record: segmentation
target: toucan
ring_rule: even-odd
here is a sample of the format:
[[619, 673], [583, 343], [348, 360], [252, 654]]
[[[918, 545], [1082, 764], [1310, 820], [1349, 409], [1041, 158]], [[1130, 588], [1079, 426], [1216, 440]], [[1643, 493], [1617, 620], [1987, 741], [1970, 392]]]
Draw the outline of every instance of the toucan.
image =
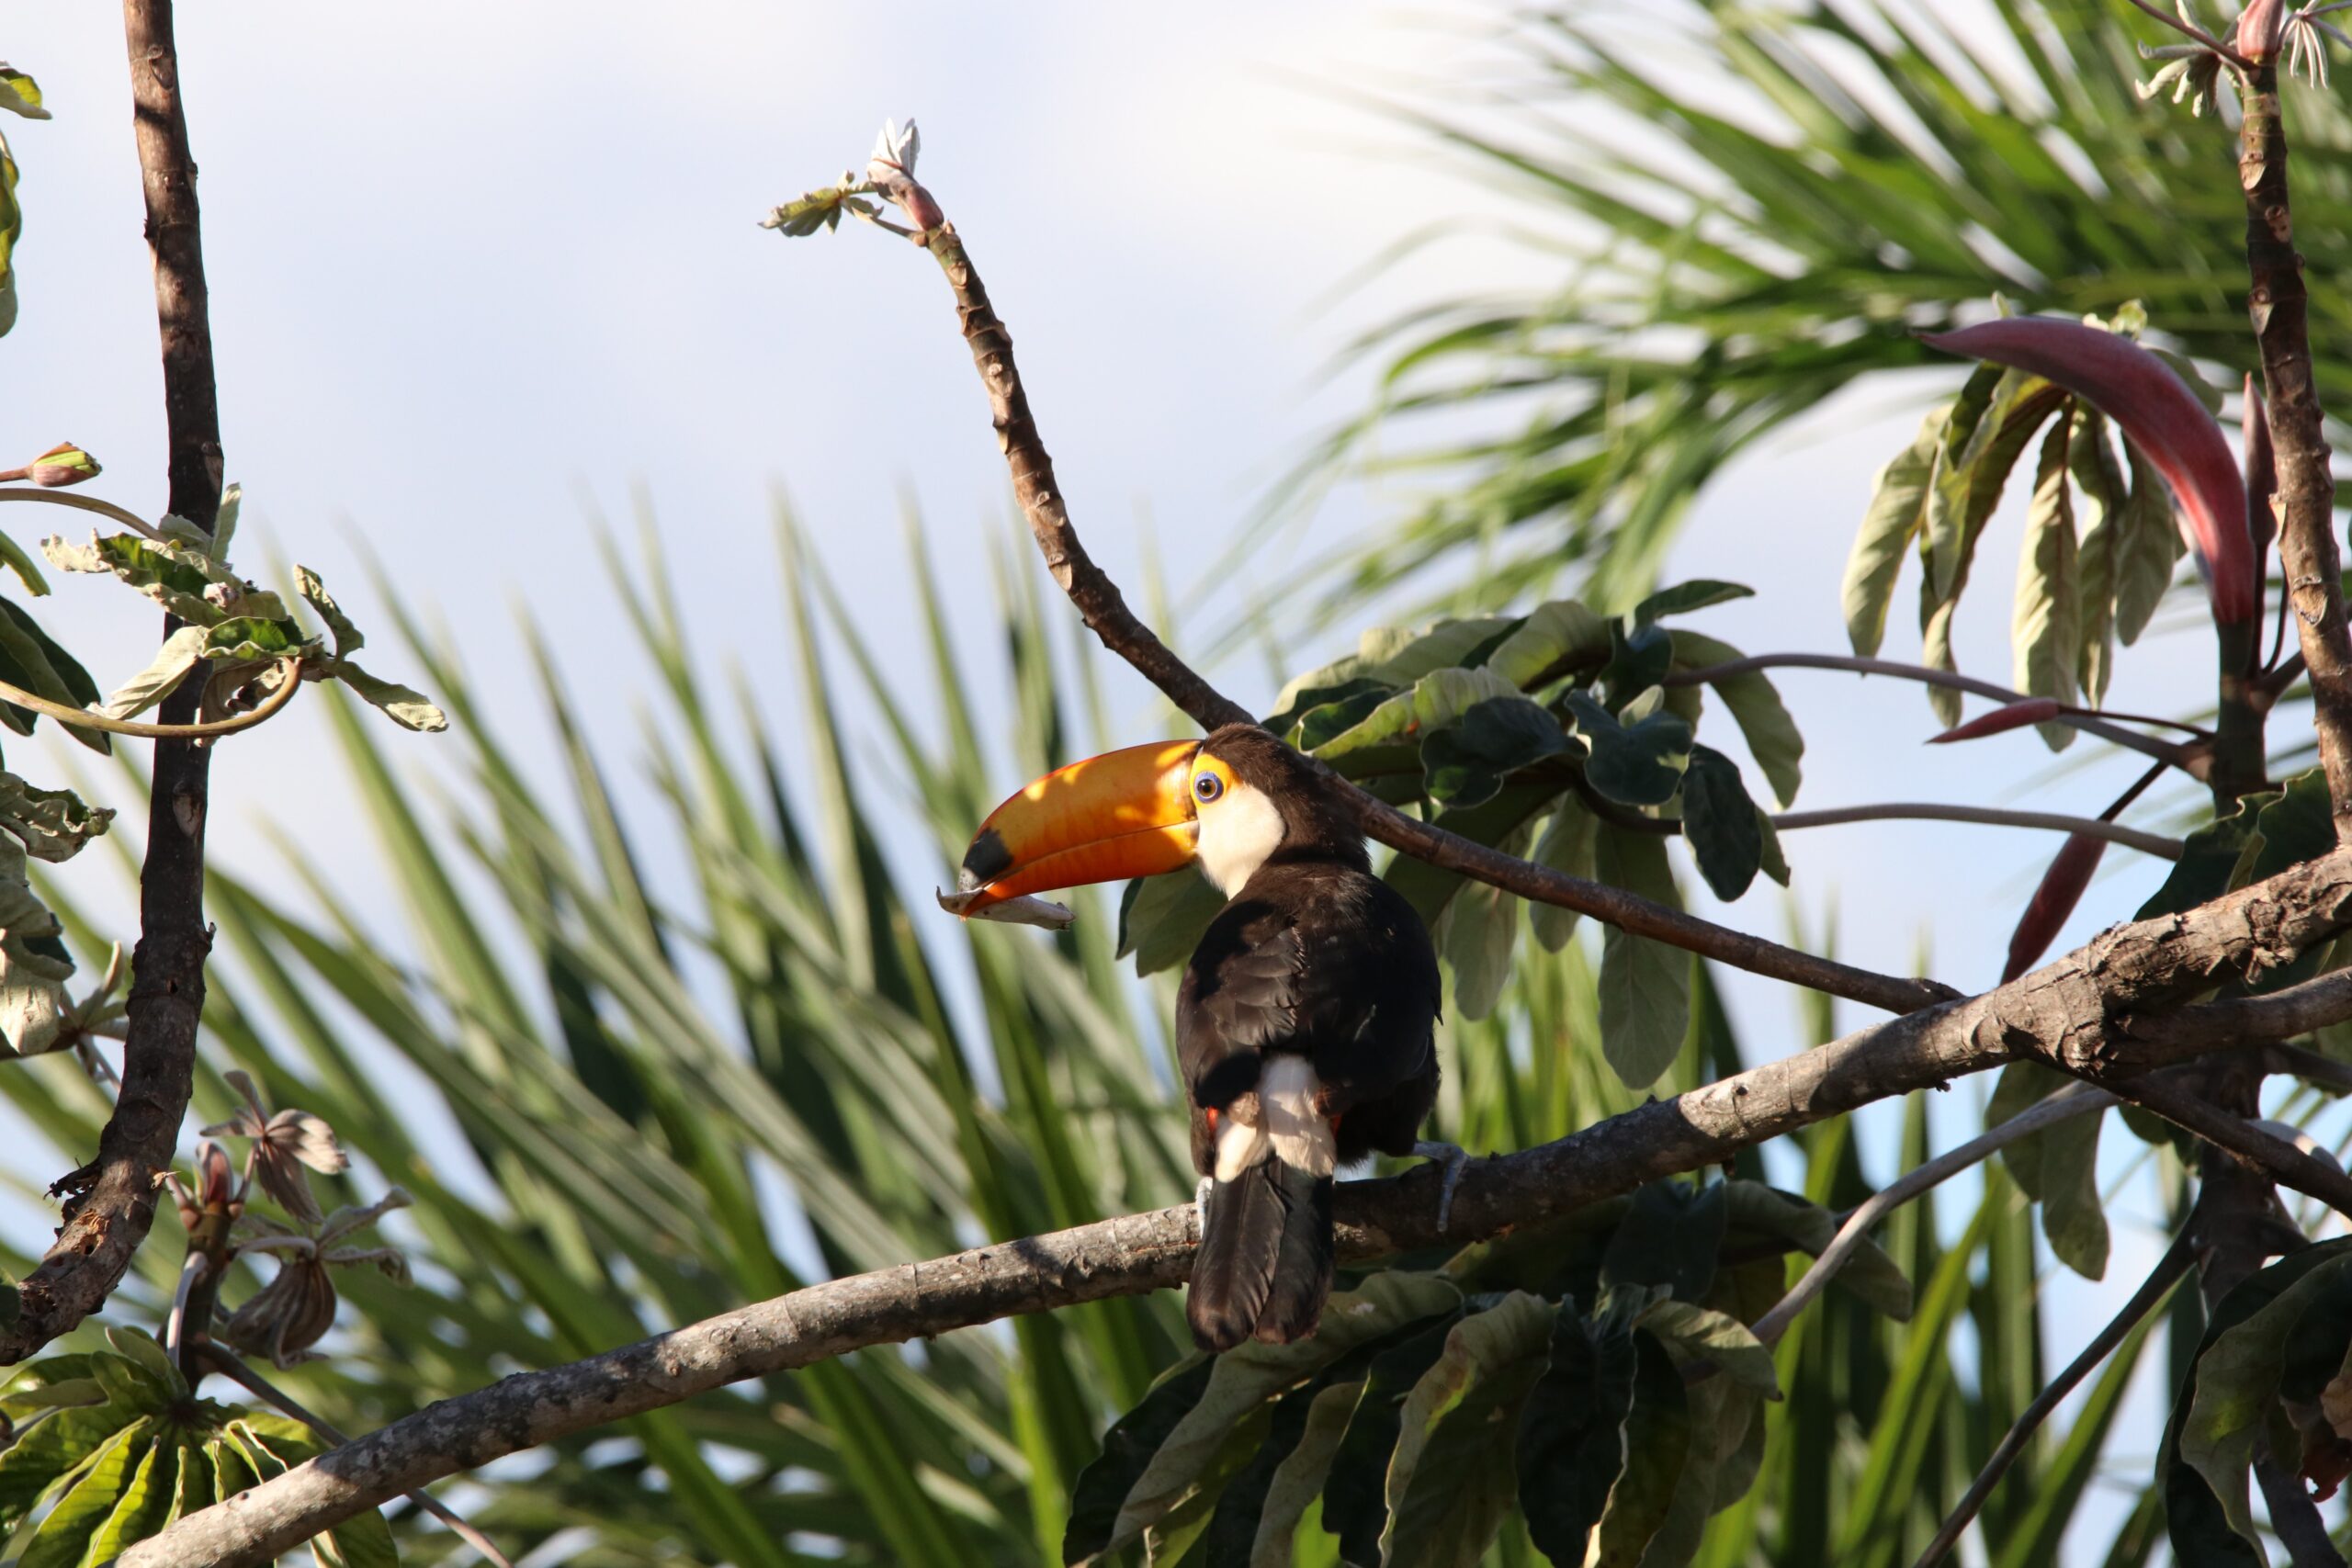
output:
[[1190, 1104], [1193, 1159], [1201, 1178], [1201, 1236], [1186, 1306], [1193, 1335], [1203, 1348], [1220, 1352], [1250, 1338], [1285, 1344], [1313, 1333], [1330, 1291], [1334, 1267], [1332, 1203], [1334, 1169], [1378, 1152], [1445, 1158], [1448, 1199], [1465, 1156], [1452, 1145], [1416, 1142], [1439, 1090], [1440, 973], [1429, 932], [1410, 902], [1373, 874], [1363, 840], [1314, 766], [1265, 729], [1235, 723], [1197, 739], [1135, 746], [1063, 766], [1024, 787], [988, 817], [964, 857], [953, 908], [967, 915], [1042, 891], [1198, 868], [1227, 899], [1190, 959], [1178, 992], [1175, 1037]]

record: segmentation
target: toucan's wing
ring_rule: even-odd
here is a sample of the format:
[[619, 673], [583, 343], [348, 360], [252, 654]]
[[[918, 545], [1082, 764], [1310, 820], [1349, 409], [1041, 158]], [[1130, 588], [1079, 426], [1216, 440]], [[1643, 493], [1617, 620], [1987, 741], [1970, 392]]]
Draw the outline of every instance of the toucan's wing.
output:
[[1204, 934], [1180, 987], [1177, 1014], [1179, 1060], [1195, 1105], [1218, 1110], [1255, 1086], [1261, 1053], [1294, 1035], [1304, 950], [1289, 910], [1253, 899], [1229, 904]]
[[1367, 875], [1350, 874], [1340, 887], [1302, 911], [1297, 929], [1303, 954], [1296, 1002], [1297, 1031], [1337, 1112], [1388, 1096], [1403, 1085], [1435, 1075], [1434, 1030], [1442, 990], [1435, 955], [1425, 928], [1411, 905], [1385, 883]]

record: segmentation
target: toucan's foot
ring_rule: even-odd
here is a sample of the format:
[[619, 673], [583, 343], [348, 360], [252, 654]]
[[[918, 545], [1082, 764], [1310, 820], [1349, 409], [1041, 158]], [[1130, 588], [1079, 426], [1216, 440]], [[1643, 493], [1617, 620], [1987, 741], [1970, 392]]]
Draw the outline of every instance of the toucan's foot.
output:
[[1464, 1170], [1474, 1157], [1464, 1149], [1453, 1144], [1436, 1141], [1419, 1141], [1414, 1145], [1412, 1152], [1416, 1156], [1441, 1162], [1444, 1167], [1438, 1219], [1441, 1234], [1448, 1228], [1452, 1201]]
[[1197, 1185], [1194, 1206], [1197, 1227], [1202, 1235], [1205, 1236], [1208, 1203], [1216, 1184], [1214, 1177], [1203, 1177]]

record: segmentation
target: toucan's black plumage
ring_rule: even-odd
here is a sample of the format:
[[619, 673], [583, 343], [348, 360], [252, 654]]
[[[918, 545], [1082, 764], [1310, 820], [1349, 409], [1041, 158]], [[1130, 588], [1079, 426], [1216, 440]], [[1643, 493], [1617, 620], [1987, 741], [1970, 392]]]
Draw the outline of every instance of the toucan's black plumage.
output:
[[1440, 1075], [1433, 1039], [1442, 987], [1430, 935], [1411, 905], [1372, 874], [1362, 839], [1295, 753], [1257, 727], [1227, 726], [1207, 739], [1196, 765], [1230, 780], [1200, 799], [1201, 862], [1230, 897], [1194, 953], [1182, 982], [1176, 1015], [1180, 1058], [1191, 1095], [1195, 1168], [1212, 1179], [1187, 1308], [1194, 1336], [1204, 1348], [1220, 1351], [1250, 1337], [1286, 1343], [1315, 1328], [1333, 1279], [1332, 1168], [1376, 1151], [1406, 1156], [1435, 1101]]

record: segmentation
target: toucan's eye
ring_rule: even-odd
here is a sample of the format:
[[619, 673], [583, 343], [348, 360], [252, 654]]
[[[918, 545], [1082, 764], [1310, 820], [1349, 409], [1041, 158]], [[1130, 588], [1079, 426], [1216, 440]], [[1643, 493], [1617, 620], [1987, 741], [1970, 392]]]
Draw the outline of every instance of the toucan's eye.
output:
[[1222, 781], [1214, 773], [1204, 773], [1196, 776], [1193, 782], [1193, 792], [1198, 801], [1204, 803], [1215, 801], [1222, 795], [1224, 788]]

